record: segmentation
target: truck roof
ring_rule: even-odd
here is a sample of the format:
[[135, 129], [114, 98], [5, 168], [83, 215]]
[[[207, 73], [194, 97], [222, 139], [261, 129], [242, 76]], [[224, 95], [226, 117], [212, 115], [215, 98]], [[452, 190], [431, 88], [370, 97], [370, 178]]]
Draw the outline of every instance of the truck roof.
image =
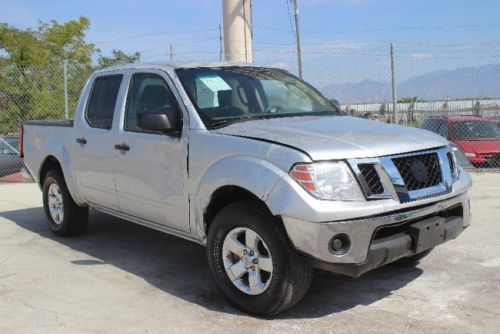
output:
[[222, 61], [220, 62], [199, 62], [177, 63], [131, 63], [119, 65], [112, 66], [96, 71], [98, 73], [102, 72], [106, 72], [115, 70], [138, 69], [156, 69], [173, 70], [181, 68], [187, 68], [210, 67], [218, 67], [241, 66], [246, 66], [259, 67], [247, 63]]

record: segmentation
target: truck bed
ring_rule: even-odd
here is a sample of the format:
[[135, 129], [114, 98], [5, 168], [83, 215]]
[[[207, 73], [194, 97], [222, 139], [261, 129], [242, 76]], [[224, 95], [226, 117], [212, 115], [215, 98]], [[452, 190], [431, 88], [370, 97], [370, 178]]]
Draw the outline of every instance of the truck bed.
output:
[[23, 122], [23, 149], [25, 165], [27, 166], [31, 175], [37, 180], [39, 175], [40, 168], [46, 157], [51, 155], [69, 158], [72, 144], [74, 140], [74, 124], [73, 120], [31, 120]]

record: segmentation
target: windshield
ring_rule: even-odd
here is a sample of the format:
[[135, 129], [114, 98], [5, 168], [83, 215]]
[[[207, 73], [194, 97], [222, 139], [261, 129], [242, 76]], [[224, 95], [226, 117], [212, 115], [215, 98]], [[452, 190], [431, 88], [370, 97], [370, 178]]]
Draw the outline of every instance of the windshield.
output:
[[304, 82], [282, 70], [275, 69], [248, 67], [225, 67], [221, 68], [204, 68], [178, 69], [176, 73], [203, 121], [208, 128], [229, 124], [234, 122], [264, 118], [331, 115], [339, 115], [337, 108], [312, 87]]
[[452, 130], [452, 138], [459, 140], [477, 140], [492, 139], [496, 139], [500, 138], [500, 130], [494, 123], [486, 121], [467, 121], [461, 122], [453, 123]]

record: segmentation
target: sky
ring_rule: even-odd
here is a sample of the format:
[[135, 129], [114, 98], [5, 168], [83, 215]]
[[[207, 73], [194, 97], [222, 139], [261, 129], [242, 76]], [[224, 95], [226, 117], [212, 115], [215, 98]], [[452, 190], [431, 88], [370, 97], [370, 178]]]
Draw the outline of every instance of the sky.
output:
[[[500, 0], [433, 0], [299, 0], [305, 78], [320, 86], [331, 82], [342, 83], [368, 80], [389, 81], [390, 77], [389, 43], [394, 42], [396, 58], [396, 72], [400, 81], [427, 72], [500, 62]], [[173, 45], [175, 61], [200, 60], [219, 60], [219, 32], [218, 27], [222, 20], [221, 0], [182, 0], [178, 1], [160, 0], [83, 0], [79, 1], [61, 0], [0, 0], [0, 21], [19, 28], [36, 28], [38, 21], [56, 20], [60, 23], [83, 16], [90, 18], [91, 26], [86, 35], [87, 42], [94, 43], [106, 56], [115, 48], [129, 53], [140, 51], [142, 61], [168, 61], [169, 44]], [[279, 66], [296, 73], [292, 5], [286, 0], [253, 0], [254, 59], [257, 64]]]

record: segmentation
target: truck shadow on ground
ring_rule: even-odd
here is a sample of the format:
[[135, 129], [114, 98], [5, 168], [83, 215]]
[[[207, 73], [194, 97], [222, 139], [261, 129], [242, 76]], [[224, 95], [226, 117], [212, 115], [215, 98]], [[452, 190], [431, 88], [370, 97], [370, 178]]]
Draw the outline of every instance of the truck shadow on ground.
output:
[[[97, 212], [91, 211], [89, 225], [86, 232], [81, 237], [63, 238], [53, 235], [46, 226], [43, 208], [30, 208], [0, 213], [0, 215], [25, 229], [62, 244], [74, 250], [88, 255], [92, 259], [70, 261], [76, 266], [90, 266], [106, 264], [115, 266], [141, 278], [162, 291], [210, 310], [226, 313], [241, 314], [241, 312], [230, 306], [218, 291], [211, 277], [206, 259], [205, 249], [200, 245]], [[408, 268], [392, 266], [386, 266], [354, 280], [326, 273], [318, 272], [306, 297], [292, 309], [277, 316], [277, 318], [315, 318], [348, 310], [358, 305], [369, 305], [390, 295], [394, 291], [403, 287], [420, 275], [422, 270], [415, 267]]]

